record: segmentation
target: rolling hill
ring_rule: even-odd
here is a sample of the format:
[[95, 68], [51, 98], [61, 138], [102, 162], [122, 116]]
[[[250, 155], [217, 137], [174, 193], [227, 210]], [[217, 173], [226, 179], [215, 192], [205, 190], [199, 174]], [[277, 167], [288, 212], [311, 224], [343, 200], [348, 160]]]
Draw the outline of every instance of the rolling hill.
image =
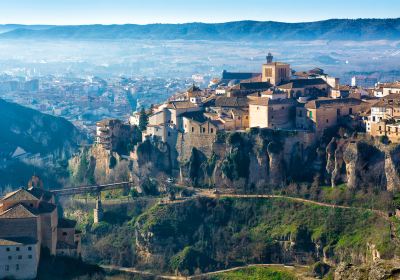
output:
[[[255, 21], [244, 21], [221, 23], [197, 23], [175, 24], [158, 24], [138, 25], [134, 24], [118, 25], [88, 25], [66, 26], [33, 26], [11, 25], [7, 26], [8, 31], [0, 34], [0, 38], [7, 39], [154, 39], [167, 40], [171, 39], [194, 40], [315, 40], [319, 39], [334, 40], [395, 40], [400, 39], [400, 18], [395, 19], [333, 19], [322, 21], [298, 23], [288, 23], [268, 21], [263, 22]], [[0, 30], [6, 28], [0, 25]]]

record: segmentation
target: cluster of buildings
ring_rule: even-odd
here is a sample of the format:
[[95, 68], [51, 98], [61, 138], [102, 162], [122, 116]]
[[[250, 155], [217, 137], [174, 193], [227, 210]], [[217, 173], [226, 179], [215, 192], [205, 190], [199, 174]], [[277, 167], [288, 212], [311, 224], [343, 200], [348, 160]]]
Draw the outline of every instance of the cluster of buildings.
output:
[[[233, 73], [224, 71], [220, 80], [213, 80], [209, 88], [202, 90], [194, 85], [184, 92], [175, 95], [165, 103], [153, 106], [152, 111], [149, 115], [148, 127], [143, 133], [143, 137], [159, 137], [162, 141], [174, 144], [178, 133], [191, 134], [200, 136], [212, 134], [216, 134], [220, 131], [243, 131], [254, 127], [287, 130], [309, 131], [319, 135], [327, 128], [338, 124], [339, 120], [352, 116], [358, 116], [367, 113], [372, 103], [363, 99], [368, 93], [357, 87], [341, 86], [338, 79], [325, 74], [322, 69], [317, 68], [306, 72], [293, 72], [289, 64], [280, 62], [274, 62], [271, 54], [268, 54], [266, 63], [262, 65], [260, 73]], [[131, 125], [138, 125], [138, 112], [130, 118]], [[365, 123], [360, 117], [360, 125]]]
[[49, 114], [65, 118], [70, 121], [81, 130], [91, 135], [95, 134], [96, 121], [97, 122], [105, 118], [111, 118], [124, 119], [128, 118], [132, 111], [144, 104], [158, 103], [167, 99], [180, 88], [184, 87], [188, 82], [184, 79], [148, 79], [142, 78], [132, 79], [119, 77], [104, 79], [97, 77], [72, 77], [67, 75], [63, 76], [44, 76], [36, 78], [20, 77], [5, 75], [0, 76], [0, 77], [0, 91], [3, 99], [23, 105], [40, 111]]
[[[194, 84], [185, 91], [173, 95], [163, 103], [154, 105], [147, 112], [149, 121], [142, 137], [158, 138], [172, 146], [176, 145], [179, 133], [200, 137], [208, 135], [215, 135], [220, 131], [244, 131], [253, 127], [281, 130], [303, 131], [314, 135], [317, 140], [326, 129], [340, 124], [349, 126], [360, 131], [364, 131], [372, 136], [386, 136], [392, 143], [400, 143], [398, 134], [400, 123], [400, 82], [390, 83], [377, 83], [373, 85], [371, 81], [365, 81], [370, 87], [351, 85], [341, 85], [338, 78], [327, 75], [322, 69], [316, 68], [308, 71], [298, 72], [293, 71], [288, 63], [275, 62], [271, 54], [269, 54], [259, 73], [236, 73], [224, 71], [221, 78], [211, 80], [209, 87], [205, 89], [201, 89]], [[140, 117], [140, 112], [136, 112], [129, 118], [129, 125], [139, 125]], [[102, 123], [98, 123], [97, 132], [98, 143], [100, 143], [102, 130], [109, 131]], [[115, 125], [117, 132], [123, 124], [121, 121]], [[104, 146], [110, 146], [109, 141]]]
[[7, 194], [0, 199], [0, 279], [35, 279], [42, 251], [46, 250], [52, 255], [66, 256], [79, 258], [81, 253], [81, 233], [75, 229], [76, 222], [59, 216], [54, 195], [50, 192], [43, 189], [39, 179], [35, 177], [31, 179], [30, 187], [26, 189], [22, 188], [13, 192]]

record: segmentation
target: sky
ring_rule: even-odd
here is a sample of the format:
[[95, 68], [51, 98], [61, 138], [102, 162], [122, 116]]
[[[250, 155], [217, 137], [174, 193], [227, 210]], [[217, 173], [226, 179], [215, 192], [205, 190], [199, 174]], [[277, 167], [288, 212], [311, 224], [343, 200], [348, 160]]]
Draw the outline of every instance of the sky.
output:
[[138, 24], [157, 23], [213, 22], [221, 22], [245, 20], [296, 22], [314, 21], [333, 18], [395, 18], [400, 17], [400, 0], [394, 0], [266, 0], [178, 0], [0, 0], [0, 24], [16, 23], [21, 24], [49, 24], [66, 25], [89, 24], [117, 24], [134, 23]]

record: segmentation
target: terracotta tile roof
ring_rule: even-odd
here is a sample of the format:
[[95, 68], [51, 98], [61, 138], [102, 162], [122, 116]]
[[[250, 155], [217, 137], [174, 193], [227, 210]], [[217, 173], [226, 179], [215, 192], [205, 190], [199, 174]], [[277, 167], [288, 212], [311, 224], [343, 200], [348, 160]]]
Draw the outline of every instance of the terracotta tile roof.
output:
[[170, 101], [166, 108], [173, 109], [180, 109], [191, 108], [198, 107], [198, 106], [194, 104], [189, 101]]
[[207, 121], [207, 119], [204, 115], [203, 112], [186, 112], [181, 115], [181, 117], [185, 117], [185, 118], [193, 120], [197, 122], [202, 123], [206, 121]]
[[35, 218], [37, 217], [32, 211], [28, 210], [28, 208], [21, 204], [18, 204], [18, 205], [11, 208], [0, 214], [0, 219], [14, 219], [31, 218]]
[[247, 107], [248, 105], [248, 99], [245, 97], [217, 97], [215, 101], [215, 107]]
[[265, 90], [271, 87], [272, 86], [270, 83], [266, 82], [248, 82], [244, 83], [240, 83], [239, 85], [239, 89], [242, 90]]
[[354, 98], [333, 99], [327, 98], [320, 98], [322, 99], [318, 99], [307, 102], [305, 106], [308, 109], [315, 109], [323, 107], [329, 107], [333, 105], [342, 105], [347, 104], [360, 105], [362, 102], [362, 100]]
[[19, 189], [6, 195], [5, 197], [0, 200], [5, 201], [18, 201], [35, 200], [39, 200], [38, 198], [33, 195], [27, 190], [23, 189]]
[[9, 246], [28, 245], [33, 245], [37, 244], [38, 241], [33, 238], [29, 237], [24, 237], [10, 238], [6, 237], [8, 238], [0, 238], [0, 246]]
[[323, 79], [319, 78], [314, 78], [316, 79], [294, 79], [288, 82], [283, 83], [278, 86], [278, 88], [285, 89], [292, 89], [303, 88], [309, 86], [313, 86], [326, 84], [326, 83]]
[[260, 97], [256, 99], [255, 99], [250, 102], [250, 105], [266, 106], [270, 105], [285, 104], [297, 104], [297, 102], [296, 100], [291, 98], [279, 99], [272, 99], [265, 97]]

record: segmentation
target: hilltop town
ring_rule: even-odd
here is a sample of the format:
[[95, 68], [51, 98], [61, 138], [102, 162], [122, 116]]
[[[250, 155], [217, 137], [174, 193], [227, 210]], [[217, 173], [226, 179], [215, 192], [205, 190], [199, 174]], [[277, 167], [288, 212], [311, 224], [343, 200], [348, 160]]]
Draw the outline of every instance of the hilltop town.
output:
[[[400, 143], [398, 118], [400, 114], [400, 82], [371, 84], [369, 80], [362, 77], [354, 77], [351, 85], [341, 85], [339, 78], [333, 77], [318, 68], [307, 71], [295, 72], [288, 63], [274, 61], [273, 56], [268, 54], [265, 63], [261, 65], [259, 73], [232, 72], [224, 71], [221, 77], [213, 79], [207, 88], [202, 89], [194, 84], [184, 92], [177, 93], [161, 104], [155, 104], [146, 110], [142, 109], [132, 114], [128, 121], [113, 119], [108, 119], [97, 123], [95, 145], [110, 155], [116, 153], [122, 159], [134, 161], [140, 166], [144, 160], [141, 145], [148, 142], [154, 146], [164, 145], [168, 152], [168, 166], [162, 169], [182, 181], [185, 176], [185, 164], [193, 158], [193, 148], [209, 159], [215, 154], [221, 158], [227, 155], [216, 143], [228, 135], [236, 133], [246, 133], [258, 129], [292, 136], [268, 141], [282, 142], [285, 160], [294, 144], [298, 145], [302, 160], [306, 158], [306, 150], [321, 144], [321, 139], [331, 140], [332, 131], [342, 128], [348, 131], [346, 135], [386, 143]], [[163, 157], [159, 157], [155, 160], [163, 161]], [[287, 145], [286, 141], [292, 141], [291, 145]]]
[[[381, 228], [386, 237], [388, 224], [391, 244], [397, 244], [397, 239], [392, 233], [392, 223], [387, 214], [399, 216], [400, 211], [393, 211], [393, 195], [399, 190], [400, 176], [396, 170], [400, 154], [399, 148], [400, 82], [386, 83], [373, 83], [355, 76], [351, 85], [342, 85], [339, 79], [331, 76], [318, 68], [299, 72], [294, 71], [288, 63], [274, 61], [273, 55], [268, 54], [258, 73], [231, 72], [223, 71], [222, 76], [211, 81], [208, 87], [203, 89], [194, 84], [183, 92], [178, 92], [162, 103], [139, 109], [126, 120], [106, 119], [96, 123], [94, 145], [83, 147], [69, 162], [71, 183], [77, 185], [93, 185], [85, 192], [97, 194], [93, 216], [87, 224], [84, 232], [96, 242], [108, 234], [109, 226], [101, 200], [101, 184], [124, 182], [132, 187], [130, 196], [156, 196], [169, 192], [169, 202], [161, 202], [149, 212], [145, 205], [137, 211], [145, 214], [135, 217], [124, 215], [122, 219], [133, 219], [128, 231], [129, 244], [135, 240], [135, 258], [130, 255], [120, 263], [152, 264], [163, 270], [172, 268], [159, 260], [172, 258], [187, 251], [187, 243], [196, 248], [193, 254], [203, 254], [204, 245], [178, 238], [173, 249], [167, 250], [157, 242], [169, 247], [173, 237], [197, 232], [196, 227], [169, 236], [157, 230], [157, 211], [182, 211], [185, 215], [168, 221], [172, 224], [191, 217], [193, 210], [208, 214], [211, 220], [216, 216], [207, 212], [219, 195], [232, 199], [241, 197], [255, 199], [255, 194], [269, 198], [285, 198], [289, 195], [305, 196], [290, 201], [287, 207], [306, 201], [320, 207], [336, 209], [337, 204], [317, 202], [326, 198], [318, 196], [326, 186], [337, 187], [363, 192], [366, 197], [374, 190], [374, 197], [380, 198], [379, 192], [392, 194], [384, 203], [378, 199], [369, 206], [376, 209], [372, 217], [386, 226]], [[46, 250], [50, 255], [81, 258], [81, 232], [76, 229], [76, 222], [65, 218], [57, 211], [58, 205], [53, 192], [44, 189], [40, 179], [34, 176], [28, 186], [3, 195], [0, 202], [0, 277], [35, 278], [42, 253]], [[323, 259], [334, 266], [347, 257], [339, 243], [338, 238], [319, 236], [312, 240], [309, 232], [318, 230], [312, 225], [307, 229], [302, 228], [303, 217], [298, 216], [292, 229], [274, 234], [267, 232], [276, 243], [261, 244], [273, 252], [263, 259], [276, 262], [287, 261], [304, 264]], [[394, 251], [383, 246], [384, 241], [379, 238], [351, 260], [361, 263], [386, 257], [393, 257]], [[200, 269], [207, 271], [232, 265], [242, 255], [236, 251], [230, 259], [222, 257], [215, 247], [211, 261]], [[278, 208], [269, 215], [280, 215], [280, 200], [266, 203]], [[200, 197], [196, 204], [184, 196], [193, 191]], [[315, 211], [305, 204], [301, 207], [305, 214]], [[340, 237], [348, 235], [349, 228], [340, 228]], [[225, 207], [242, 207], [227, 201], [223, 202]], [[323, 210], [318, 208], [319, 219], [325, 223]], [[83, 194], [75, 189], [71, 187], [69, 195]], [[197, 216], [196, 225], [203, 228], [203, 220]], [[250, 211], [254, 204], [246, 202], [246, 211]], [[193, 274], [193, 267], [189, 267], [183, 274]], [[352, 206], [339, 206], [350, 213]], [[249, 260], [262, 260], [261, 254]], [[306, 248], [300, 247], [301, 242], [308, 242]], [[365, 230], [361, 222], [356, 230]], [[96, 226], [105, 231], [96, 234]], [[180, 191], [180, 200], [176, 199], [176, 191]], [[233, 217], [229, 217], [233, 223], [240, 223]], [[127, 225], [117, 224], [126, 231]], [[276, 227], [283, 227], [279, 219]], [[175, 274], [182, 273], [177, 267]], [[265, 214], [260, 212], [254, 218]], [[128, 252], [133, 249], [125, 246]], [[359, 211], [368, 211], [362, 207]]]

